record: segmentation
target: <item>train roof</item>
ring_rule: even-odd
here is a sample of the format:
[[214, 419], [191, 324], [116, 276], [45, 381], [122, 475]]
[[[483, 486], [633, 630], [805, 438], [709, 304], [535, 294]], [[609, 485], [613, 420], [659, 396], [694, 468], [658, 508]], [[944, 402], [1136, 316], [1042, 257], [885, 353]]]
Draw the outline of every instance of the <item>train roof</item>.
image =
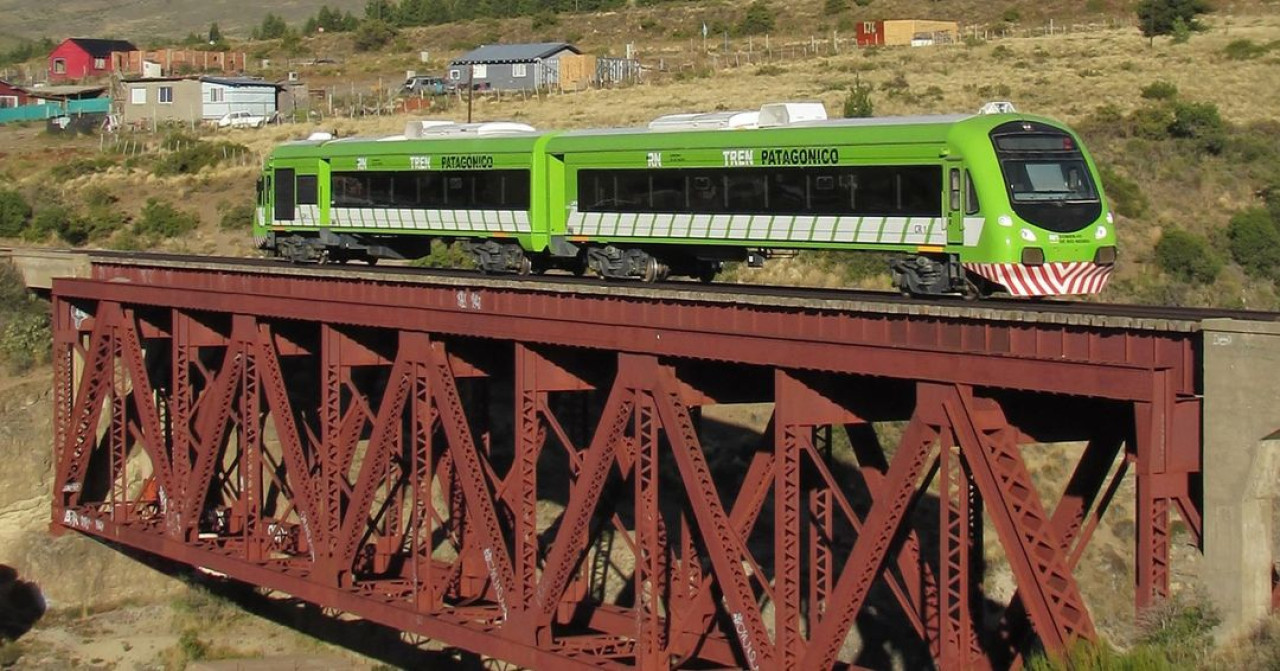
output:
[[540, 141], [552, 152], [731, 147], [765, 144], [820, 145], [858, 143], [893, 144], [947, 143], [957, 128], [984, 135], [999, 125], [1013, 121], [1032, 121], [1060, 125], [1051, 119], [1014, 112], [1008, 103], [989, 105], [977, 114], [949, 114], [827, 119], [820, 103], [783, 103], [763, 106], [760, 111], [730, 111], [701, 114], [677, 114], [660, 117], [644, 127], [608, 128], [560, 131], [539, 131], [527, 125], [511, 122], [488, 122], [465, 124], [441, 120], [416, 120], [408, 122], [405, 134], [386, 137], [356, 137], [335, 139], [327, 134], [317, 134], [306, 140], [290, 142], [278, 146], [273, 155], [279, 157], [335, 156], [417, 152], [484, 153], [531, 152]]

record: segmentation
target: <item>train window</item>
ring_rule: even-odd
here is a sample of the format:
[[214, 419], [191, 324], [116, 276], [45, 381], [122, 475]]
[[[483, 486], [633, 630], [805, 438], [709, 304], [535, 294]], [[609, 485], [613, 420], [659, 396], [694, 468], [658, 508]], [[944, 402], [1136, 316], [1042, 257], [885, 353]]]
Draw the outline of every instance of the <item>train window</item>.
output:
[[295, 170], [290, 168], [276, 169], [276, 174], [274, 198], [274, 209], [273, 218], [278, 221], [291, 221], [295, 219], [296, 202], [295, 197]]
[[313, 205], [318, 203], [318, 192], [317, 177], [314, 175], [298, 175], [296, 179], [297, 199], [298, 204], [302, 204]]
[[332, 201], [335, 206], [350, 207], [468, 209], [527, 209], [529, 205], [529, 176], [526, 170], [501, 170], [493, 171], [410, 172], [406, 171], [374, 172], [339, 172], [332, 175]]
[[971, 174], [966, 169], [965, 176], [965, 181], [967, 186], [966, 193], [965, 213], [969, 215], [977, 214], [980, 210], [980, 204], [978, 198], [974, 181]]
[[785, 168], [770, 171], [746, 169], [585, 170], [578, 172], [579, 210], [585, 211], [764, 214], [829, 214], [907, 216], [941, 216], [944, 185], [941, 167], [935, 166], [896, 166]]
[[768, 199], [771, 206], [771, 211], [778, 212], [805, 212], [808, 208], [808, 198], [807, 179], [802, 172], [787, 170], [780, 170], [770, 174], [768, 183], [769, 189]]

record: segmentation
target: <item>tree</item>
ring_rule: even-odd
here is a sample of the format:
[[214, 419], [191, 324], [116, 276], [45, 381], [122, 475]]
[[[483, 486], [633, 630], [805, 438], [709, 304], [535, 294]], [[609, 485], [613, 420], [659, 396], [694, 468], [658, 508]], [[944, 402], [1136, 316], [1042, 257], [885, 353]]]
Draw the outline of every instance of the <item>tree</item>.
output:
[[223, 42], [224, 38], [217, 23], [213, 22], [210, 26], [208, 33], [208, 42], [211, 44], [217, 44]]
[[380, 20], [364, 20], [355, 32], [354, 45], [358, 51], [373, 51], [381, 48], [395, 38], [397, 31], [391, 24]]
[[262, 24], [253, 30], [252, 37], [256, 40], [265, 40], [278, 39], [285, 36], [288, 31], [287, 23], [279, 16], [269, 12], [263, 20]]
[[365, 19], [389, 22], [395, 18], [396, 8], [390, 0], [368, 0], [365, 7]]
[[1136, 10], [1140, 28], [1144, 36], [1149, 37], [1172, 34], [1179, 19], [1189, 30], [1202, 30], [1202, 28], [1196, 20], [1197, 15], [1209, 12], [1211, 8], [1207, 0], [1140, 0]]
[[762, 0], [755, 0], [747, 9], [737, 27], [737, 33], [741, 35], [748, 35], [768, 33], [774, 29], [776, 21], [773, 10]]
[[855, 84], [850, 89], [844, 103], [843, 113], [845, 118], [863, 118], [873, 116], [874, 108], [871, 96], [872, 86], [861, 83], [860, 77], [855, 80]]

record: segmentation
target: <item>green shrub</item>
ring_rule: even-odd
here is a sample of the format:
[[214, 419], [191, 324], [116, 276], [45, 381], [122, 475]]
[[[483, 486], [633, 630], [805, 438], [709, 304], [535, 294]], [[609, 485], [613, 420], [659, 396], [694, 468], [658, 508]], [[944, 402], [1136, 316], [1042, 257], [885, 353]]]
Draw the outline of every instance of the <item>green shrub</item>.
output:
[[240, 155], [248, 151], [247, 147], [236, 143], [202, 141], [183, 134], [174, 134], [166, 137], [161, 147], [172, 150], [153, 163], [152, 171], [155, 176], [168, 176], [186, 174], [194, 174], [207, 167], [211, 167]]
[[1178, 90], [1175, 84], [1168, 82], [1158, 80], [1141, 89], [1141, 97], [1145, 99], [1156, 100], [1171, 100], [1177, 97]]
[[1141, 138], [1153, 140], [1163, 140], [1169, 138], [1169, 129], [1174, 121], [1174, 115], [1172, 110], [1165, 105], [1158, 106], [1146, 106], [1135, 109], [1128, 117], [1128, 131], [1134, 136]]
[[1248, 60], [1258, 58], [1266, 54], [1269, 50], [1269, 46], [1258, 44], [1249, 39], [1237, 39], [1227, 44], [1223, 49], [1223, 53], [1229, 60]]
[[391, 42], [397, 35], [396, 29], [385, 21], [373, 19], [361, 22], [354, 35], [353, 43], [357, 51], [376, 51]]
[[446, 244], [437, 239], [432, 241], [430, 254], [412, 261], [411, 266], [426, 268], [475, 268], [473, 255], [464, 249], [462, 243], [456, 242], [452, 244]]
[[824, 5], [824, 13], [827, 15], [831, 15], [838, 14], [848, 9], [849, 5], [848, 0], [825, 0]]
[[1155, 247], [1156, 264], [1167, 273], [1184, 281], [1201, 284], [1213, 283], [1222, 269], [1222, 263], [1204, 237], [1178, 229], [1165, 230]]
[[1018, 23], [1021, 19], [1020, 11], [1015, 8], [1009, 8], [1004, 11], [1001, 16], [1002, 21], [1009, 23]]
[[47, 363], [50, 359], [50, 351], [52, 336], [47, 312], [34, 310], [19, 313], [9, 317], [0, 336], [0, 350], [11, 374], [20, 374], [37, 365]]
[[115, 160], [110, 157], [99, 157], [95, 158], [79, 158], [57, 165], [50, 170], [50, 176], [59, 181], [66, 181], [80, 176], [102, 172], [115, 165]]
[[248, 203], [240, 203], [236, 205], [227, 205], [219, 208], [221, 212], [219, 224], [220, 228], [226, 230], [248, 229], [252, 227], [256, 211], [255, 205]]
[[1237, 214], [1232, 217], [1227, 228], [1227, 235], [1231, 254], [1235, 261], [1251, 275], [1262, 277], [1275, 277], [1280, 269], [1280, 233], [1267, 210], [1260, 208], [1254, 208]]
[[0, 237], [18, 237], [26, 227], [32, 215], [32, 209], [23, 196], [16, 191], [8, 190], [0, 190]]
[[1123, 216], [1131, 218], [1139, 218], [1145, 214], [1149, 206], [1149, 201], [1137, 183], [1114, 170], [1110, 166], [1104, 165], [1099, 167], [1099, 171], [1105, 192], [1108, 197], [1115, 212]]
[[12, 373], [21, 373], [34, 365], [48, 361], [52, 339], [49, 323], [49, 305], [33, 296], [26, 290], [21, 276], [10, 264], [0, 264], [0, 356]]
[[1156, 604], [1142, 613], [1140, 624], [1144, 632], [1140, 639], [1141, 644], [1159, 652], [1173, 668], [1197, 668], [1206, 657], [1213, 644], [1213, 631], [1220, 621], [1215, 612], [1202, 595], [1180, 596]]
[[774, 12], [763, 0], [755, 0], [746, 10], [736, 28], [736, 35], [751, 35], [762, 34], [770, 32], [775, 28], [776, 20]]
[[79, 246], [89, 241], [92, 231], [92, 227], [89, 222], [72, 208], [59, 204], [49, 204], [38, 208], [24, 238], [35, 241], [42, 241], [54, 236], [73, 246]]
[[178, 210], [168, 203], [150, 197], [144, 207], [140, 217], [133, 227], [133, 232], [141, 236], [155, 238], [172, 238], [195, 230], [199, 224], [199, 219], [197, 215]]
[[850, 88], [843, 105], [843, 117], [848, 118], [862, 118], [874, 116], [874, 104], [871, 97], [872, 87], [861, 82], [859, 77], [855, 82], [854, 86]]
[[1225, 145], [1227, 134], [1227, 126], [1221, 117], [1217, 106], [1212, 103], [1173, 102], [1173, 119], [1168, 128], [1169, 134], [1174, 137], [1193, 139], [1202, 151], [1212, 154], [1220, 154]]
[[535, 30], [556, 26], [560, 23], [558, 16], [549, 10], [544, 10], [533, 14], [531, 28]]

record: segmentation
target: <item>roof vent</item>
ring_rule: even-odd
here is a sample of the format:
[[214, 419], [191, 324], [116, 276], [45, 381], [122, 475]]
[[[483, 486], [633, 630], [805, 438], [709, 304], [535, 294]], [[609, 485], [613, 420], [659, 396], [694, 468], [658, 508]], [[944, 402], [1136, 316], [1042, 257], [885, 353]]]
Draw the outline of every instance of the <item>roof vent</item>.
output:
[[759, 127], [771, 127], [784, 126], [800, 122], [815, 121], [823, 121], [828, 118], [822, 102], [790, 102], [786, 103], [770, 103], [762, 106], [759, 113]]
[[991, 101], [982, 105], [978, 112], [980, 114], [992, 114], [1015, 113], [1016, 110], [1012, 102], [1006, 101]]
[[481, 136], [511, 134], [517, 134], [532, 133], [536, 132], [536, 128], [530, 125], [516, 122], [484, 122], [476, 125], [474, 132]]
[[434, 134], [445, 127], [458, 126], [455, 122], [443, 120], [413, 120], [406, 123], [404, 137], [411, 139], [421, 137], [430, 132]]
[[407, 122], [403, 138], [407, 139], [462, 134], [472, 134], [484, 136], [531, 133], [536, 132], [535, 128], [527, 124], [503, 121], [461, 124], [450, 121], [438, 120], [419, 120]]
[[757, 127], [760, 112], [752, 111], [725, 111], [727, 112], [673, 114], [661, 116], [648, 123], [649, 130], [662, 131], [712, 129], [729, 129], [752, 128]]

